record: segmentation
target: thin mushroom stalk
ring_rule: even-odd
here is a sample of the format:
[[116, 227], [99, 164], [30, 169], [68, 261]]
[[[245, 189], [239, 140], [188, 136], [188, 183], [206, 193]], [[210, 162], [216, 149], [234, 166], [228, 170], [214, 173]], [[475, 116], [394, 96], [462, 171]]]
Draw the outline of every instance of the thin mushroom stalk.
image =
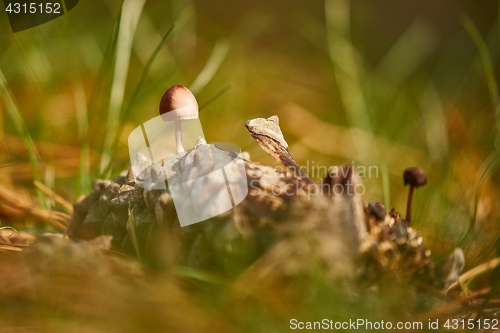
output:
[[197, 119], [199, 111], [196, 99], [189, 89], [181, 85], [175, 85], [167, 90], [160, 101], [159, 110], [161, 116], [164, 121], [174, 121], [175, 125], [175, 137], [177, 153], [185, 152], [182, 141], [182, 120]]
[[407, 203], [406, 218], [406, 219], [410, 224], [411, 220], [411, 208], [414, 191], [415, 187], [412, 185], [410, 185], [410, 186]]
[[180, 153], [185, 151], [182, 143], [182, 123], [180, 120], [176, 120], [175, 123], [175, 136], [177, 153]]

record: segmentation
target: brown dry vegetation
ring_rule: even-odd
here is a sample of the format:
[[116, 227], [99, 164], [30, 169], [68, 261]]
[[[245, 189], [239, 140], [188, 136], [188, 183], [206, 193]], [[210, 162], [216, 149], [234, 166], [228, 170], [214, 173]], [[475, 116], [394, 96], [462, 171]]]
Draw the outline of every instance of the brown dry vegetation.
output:
[[[499, 159], [500, 107], [498, 93], [500, 45], [497, 1], [361, 1], [333, 0], [308, 2], [298, 1], [188, 1], [146, 2], [141, 15], [130, 52], [130, 61], [120, 68], [107, 53], [121, 1], [83, 1], [67, 15], [39, 27], [12, 35], [6, 16], [0, 16], [0, 227], [13, 226], [20, 232], [4, 229], [0, 235], [0, 331], [10, 332], [147, 332], [286, 331], [291, 315], [304, 320], [366, 318], [386, 320], [498, 316], [498, 304], [500, 240], [500, 186]], [[402, 301], [412, 303], [414, 287], [386, 293], [344, 295], [341, 285], [326, 283], [322, 278], [300, 277], [286, 285], [261, 284], [255, 288], [200, 271], [177, 267], [157, 275], [131, 259], [105, 250], [107, 240], [77, 244], [61, 237], [71, 215], [71, 204], [90, 192], [92, 178], [110, 178], [128, 167], [127, 136], [134, 127], [157, 115], [157, 105], [164, 91], [173, 84], [191, 86], [202, 108], [200, 118], [208, 141], [232, 141], [264, 165], [277, 165], [255, 143], [243, 126], [247, 119], [277, 114], [291, 153], [300, 165], [309, 165], [308, 173], [316, 182], [324, 176], [317, 168], [348, 163], [377, 167], [377, 175], [362, 180], [366, 186], [364, 202], [379, 201], [404, 212], [408, 190], [402, 186], [402, 171], [413, 164], [426, 170], [430, 184], [416, 192], [414, 225], [438, 263], [459, 245], [464, 251], [468, 270], [483, 274], [467, 276], [448, 296], [430, 296], [425, 311], [397, 311]], [[110, 100], [112, 87], [124, 87], [123, 105], [111, 113]], [[175, 27], [143, 78], [142, 73], [159, 42], [175, 21]], [[112, 154], [110, 169], [100, 172], [101, 157]], [[113, 71], [129, 72], [119, 80]], [[132, 101], [138, 81], [143, 87]], [[117, 147], [106, 146], [107, 136]], [[118, 128], [109, 125], [115, 118]]]

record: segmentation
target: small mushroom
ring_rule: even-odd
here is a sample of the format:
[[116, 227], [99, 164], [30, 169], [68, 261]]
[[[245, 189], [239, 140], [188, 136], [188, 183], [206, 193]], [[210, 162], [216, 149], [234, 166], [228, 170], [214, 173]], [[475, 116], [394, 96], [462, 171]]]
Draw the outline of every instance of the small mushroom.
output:
[[427, 179], [425, 173], [422, 169], [415, 167], [410, 167], [405, 170], [403, 175], [404, 181], [404, 185], [410, 185], [410, 187], [407, 204], [406, 220], [409, 224], [411, 221], [411, 207], [414, 189], [426, 185], [427, 183]]
[[176, 148], [178, 153], [184, 152], [184, 148], [182, 142], [182, 132], [181, 128], [182, 120], [194, 119], [198, 118], [199, 109], [198, 108], [198, 104], [195, 97], [189, 89], [181, 85], [174, 85], [165, 92], [160, 102], [159, 111], [161, 116], [164, 121], [175, 121], [175, 132]]

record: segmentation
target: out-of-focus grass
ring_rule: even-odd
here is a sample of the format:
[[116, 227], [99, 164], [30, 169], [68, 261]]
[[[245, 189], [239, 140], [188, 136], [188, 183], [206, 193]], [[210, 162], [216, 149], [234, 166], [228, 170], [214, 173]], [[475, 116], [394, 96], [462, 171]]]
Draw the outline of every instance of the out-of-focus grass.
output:
[[77, 197], [87, 194], [88, 189], [91, 185], [91, 178], [90, 180], [91, 172], [90, 158], [89, 135], [88, 113], [86, 96], [83, 84], [80, 80], [77, 79], [73, 86], [75, 108], [77, 125], [80, 142], [79, 173], [79, 181], [77, 184], [75, 193]]
[[[31, 170], [34, 181], [41, 181], [41, 160], [30, 133], [18, 108], [10, 90], [7, 80], [0, 69], [0, 86], [2, 94], [4, 97], [7, 111], [18, 135], [22, 140], [28, 153], [29, 162], [31, 166]], [[39, 204], [44, 208], [46, 205], [45, 199], [41, 192], [36, 191], [39, 200]]]
[[466, 16], [462, 18], [462, 22], [476, 45], [478, 49], [484, 69], [484, 74], [485, 74], [490, 96], [492, 109], [494, 110], [496, 125], [496, 135], [495, 146], [496, 150], [500, 149], [500, 101], [498, 95], [498, 85], [495, 76], [495, 71], [489, 50], [487, 45], [474, 24], [469, 17]]
[[108, 114], [106, 121], [106, 127], [100, 163], [100, 172], [102, 173], [111, 162], [113, 153], [112, 148], [116, 139], [116, 134], [119, 129], [120, 116], [122, 111], [128, 72], [130, 65], [130, 59], [133, 41], [137, 25], [142, 12], [145, 0], [141, 1], [125, 0], [122, 5], [115, 47], [113, 61], [114, 68], [111, 83], [111, 87]]
[[137, 257], [140, 263], [142, 260], [140, 250], [135, 228], [136, 224], [132, 211], [129, 203], [128, 212], [128, 219], [131, 232], [131, 240]]
[[133, 128], [158, 114], [158, 101], [166, 89], [176, 83], [193, 88], [202, 109], [200, 118], [208, 141], [233, 141], [250, 153], [253, 160], [274, 165], [274, 161], [261, 150], [244, 128], [244, 120], [277, 114], [291, 153], [299, 164], [309, 166], [309, 174], [317, 181], [323, 176], [321, 167], [349, 163], [366, 167], [375, 166], [378, 171], [365, 179], [364, 201], [381, 201], [405, 212], [407, 189], [403, 187], [402, 174], [406, 166], [421, 166], [428, 173], [429, 185], [416, 191], [413, 222], [438, 260], [459, 245], [463, 247], [469, 267], [493, 257], [497, 252], [500, 188], [498, 146], [500, 122], [497, 79], [499, 71], [500, 47], [497, 3], [432, 3], [424, 2], [404, 8], [395, 0], [381, 1], [376, 9], [370, 1], [329, 0], [305, 4], [299, 1], [214, 2], [188, 1], [146, 2], [143, 9], [138, 1], [109, 1], [82, 2], [69, 14], [39, 27], [14, 34], [0, 33], [0, 67], [2, 90], [0, 99], [0, 181], [7, 186], [34, 192], [33, 180], [41, 181], [47, 166], [54, 166], [54, 189], [71, 202], [90, 190], [90, 181], [100, 175], [113, 176], [128, 166], [127, 136]]

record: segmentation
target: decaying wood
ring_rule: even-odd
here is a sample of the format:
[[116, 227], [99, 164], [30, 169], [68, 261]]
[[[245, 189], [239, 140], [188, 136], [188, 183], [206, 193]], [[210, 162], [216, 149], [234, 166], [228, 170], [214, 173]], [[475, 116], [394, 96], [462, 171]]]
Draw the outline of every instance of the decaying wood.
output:
[[288, 145], [284, 138], [279, 125], [279, 120], [277, 116], [273, 116], [266, 119], [262, 118], [258, 118], [247, 121], [245, 124], [251, 135], [259, 144], [264, 151], [265, 151], [277, 161], [283, 165], [302, 180], [309, 184], [313, 184], [312, 180], [304, 173], [300, 167], [288, 152]]

